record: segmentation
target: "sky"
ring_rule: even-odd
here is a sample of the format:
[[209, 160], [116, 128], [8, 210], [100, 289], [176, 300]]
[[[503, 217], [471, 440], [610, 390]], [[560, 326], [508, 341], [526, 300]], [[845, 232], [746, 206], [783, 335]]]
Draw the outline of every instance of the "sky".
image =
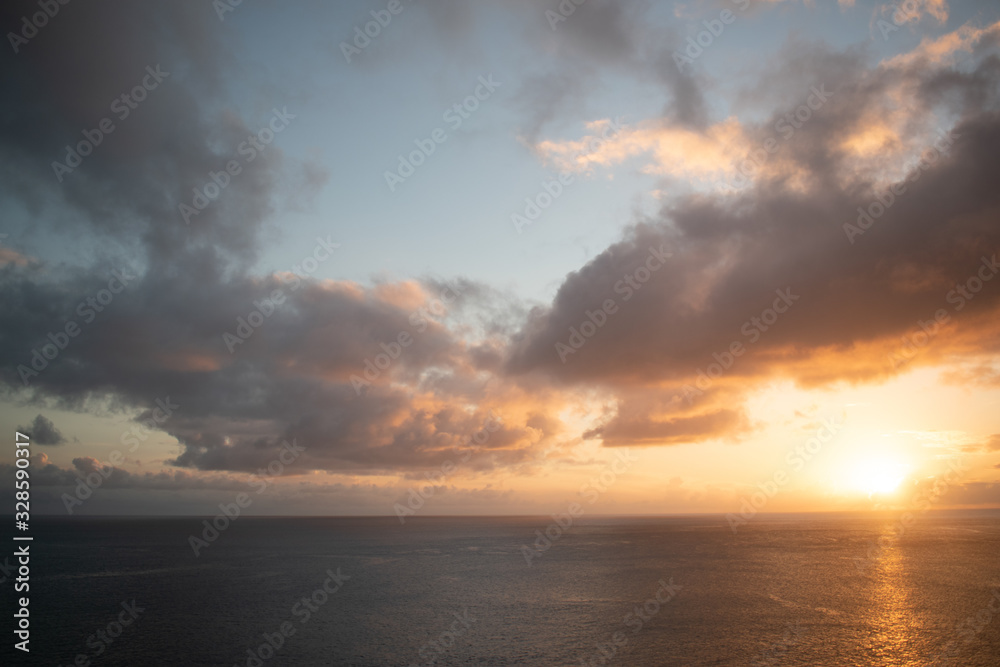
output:
[[[249, 515], [559, 514], [575, 503], [592, 514], [724, 513], [748, 520], [759, 512], [1000, 508], [1000, 188], [1000, 6], [983, 1], [713, 0], [679, 3], [548, 0], [318, 2], [70, 2], [44, 16], [36, 2], [5, 2], [0, 81], [0, 427], [29, 437], [35, 513], [213, 515], [240, 496]], [[4, 498], [13, 497], [14, 444], [0, 456]]]

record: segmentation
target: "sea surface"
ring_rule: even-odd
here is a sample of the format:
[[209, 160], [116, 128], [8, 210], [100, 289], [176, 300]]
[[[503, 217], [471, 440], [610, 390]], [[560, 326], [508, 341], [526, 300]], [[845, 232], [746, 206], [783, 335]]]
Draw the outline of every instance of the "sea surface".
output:
[[[30, 581], [31, 655], [10, 650], [11, 613], [7, 613], [1, 664], [172, 666], [388, 666], [774, 665], [847, 666], [1000, 665], [1000, 517], [997, 513], [923, 514], [902, 527], [899, 515], [800, 515], [757, 517], [732, 531], [724, 516], [651, 518], [582, 516], [565, 529], [554, 527], [551, 517], [480, 518], [409, 517], [404, 526], [395, 518], [237, 518], [196, 556], [188, 538], [205, 530], [200, 518], [34, 518]], [[2, 583], [7, 611], [13, 608], [12, 576]], [[547, 546], [536, 531], [557, 537]]]

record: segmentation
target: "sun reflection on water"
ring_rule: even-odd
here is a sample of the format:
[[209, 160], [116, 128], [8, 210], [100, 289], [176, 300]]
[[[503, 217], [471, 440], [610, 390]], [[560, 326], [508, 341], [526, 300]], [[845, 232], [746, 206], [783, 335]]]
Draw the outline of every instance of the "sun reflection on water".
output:
[[882, 531], [880, 544], [887, 544], [879, 553], [877, 561], [871, 572], [873, 580], [870, 592], [870, 622], [871, 634], [867, 642], [866, 651], [875, 665], [907, 667], [921, 664], [916, 648], [918, 641], [918, 628], [914, 626], [913, 607], [910, 597], [910, 586], [907, 579], [903, 550], [898, 542], [893, 538], [894, 534], [890, 527]]

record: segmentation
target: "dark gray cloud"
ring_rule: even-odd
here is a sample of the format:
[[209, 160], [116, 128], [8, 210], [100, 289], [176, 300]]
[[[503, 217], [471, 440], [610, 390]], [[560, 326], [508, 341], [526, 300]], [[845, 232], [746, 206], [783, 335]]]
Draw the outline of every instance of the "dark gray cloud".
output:
[[[835, 96], [783, 150], [795, 173], [812, 177], [805, 189], [791, 186], [785, 173], [762, 177], [753, 188], [731, 197], [689, 196], [669, 202], [657, 218], [633, 225], [622, 240], [567, 277], [550, 307], [534, 310], [509, 351], [510, 372], [543, 371], [566, 382], [645, 383], [688, 382], [737, 340], [747, 349], [727, 376], [748, 377], [786, 366], [802, 382], [820, 382], [850, 377], [874, 379], [888, 374], [884, 354], [843, 367], [807, 363], [821, 355], [903, 336], [942, 308], [966, 331], [981, 329], [980, 350], [990, 351], [989, 318], [1000, 303], [1000, 289], [986, 288], [969, 300], [948, 293], [977, 274], [984, 261], [1000, 251], [1000, 228], [994, 223], [1000, 195], [990, 184], [1000, 146], [1000, 119], [994, 111], [1000, 62], [993, 56], [968, 75], [929, 70], [873, 74], [858, 81], [842, 74]], [[850, 243], [843, 224], [856, 222], [859, 206], [868, 208], [883, 191], [876, 183], [855, 178], [845, 184], [838, 179], [851, 168], [840, 142], [865, 123], [865, 111], [877, 111], [887, 79], [908, 76], [929, 109], [933, 101], [926, 97], [948, 77], [955, 113], [964, 118], [955, 129], [957, 141], [899, 197], [863, 236]], [[620, 308], [585, 345], [562, 360], [556, 348], [607, 298], [615, 298]], [[741, 327], [774, 303], [777, 290], [790, 289], [796, 300], [774, 325], [750, 338]], [[620, 282], [643, 265], [652, 248], [670, 249], [673, 256], [636, 291]], [[846, 59], [841, 67], [860, 76], [854, 60]], [[988, 101], [970, 93], [986, 88], [994, 92]], [[931, 349], [955, 339], [941, 334]], [[762, 126], [769, 128], [782, 117], [778, 114]]]
[[[274, 144], [244, 164], [244, 171], [189, 225], [185, 225], [177, 207], [193, 198], [192, 188], [205, 186], [210, 174], [236, 156], [239, 145], [266, 123], [268, 114], [252, 119], [239, 117], [227, 110], [227, 80], [223, 72], [236, 66], [226, 46], [226, 34], [205, 7], [196, 3], [107, 2], [65, 6], [16, 56], [0, 59], [0, 73], [7, 91], [0, 102], [1, 194], [37, 214], [41, 229], [29, 230], [33, 234], [79, 234], [81, 224], [97, 235], [108, 235], [131, 255], [132, 262], [168, 276], [199, 270], [205, 263], [246, 266], [257, 257], [257, 236], [266, 216], [273, 210], [273, 196], [282, 162], [280, 149]], [[52, 162], [67, 160], [67, 146], [76, 146], [106, 118], [114, 127], [71, 173], [56, 174]], [[5, 3], [0, 22], [6, 29], [37, 9], [36, 2]], [[149, 78], [147, 66], [163, 75], [143, 101], [126, 104], [119, 99]], [[110, 250], [97, 250], [97, 259], [109, 260]]]
[[[743, 433], [752, 427], [742, 413], [743, 394], [755, 379], [782, 374], [806, 385], [885, 379], [914, 363], [932, 363], [951, 354], [995, 353], [1000, 278], [972, 295], [957, 288], [980, 285], [980, 270], [991, 276], [1000, 246], [1000, 227], [995, 223], [1000, 200], [990, 176], [999, 170], [1000, 118], [996, 112], [1000, 59], [986, 54], [967, 71], [923, 62], [871, 69], [857, 53], [835, 53], [823, 45], [790, 43], [756, 95], [756, 101], [777, 100], [777, 107], [766, 121], [745, 127], [752, 150], [776, 135], [777, 124], [817, 86], [835, 93], [781, 149], [768, 170], [760, 170], [752, 186], [729, 196], [690, 195], [670, 200], [657, 215], [628, 228], [623, 239], [565, 278], [551, 306], [534, 309], [508, 349], [507, 372], [517, 375], [540, 373], [567, 387], [585, 382], [611, 388], [620, 396], [615, 415], [589, 435], [602, 437], [605, 445], [687, 442]], [[890, 186], [876, 181], [883, 173], [862, 170], [843, 142], [888, 119], [901, 90], [908, 92], [909, 132], [919, 132], [923, 120], [945, 109], [957, 121], [954, 144], [930, 155], [934, 162], [919, 169], [914, 161], [898, 182], [907, 186], [863, 235], [849, 238], [844, 223], [857, 224], [859, 206], [868, 210]], [[589, 338], [577, 334], [606, 299], [614, 299], [618, 309]], [[626, 283], [657, 249], [672, 256], [634, 289]], [[935, 327], [929, 344], [906, 347], [905, 342], [943, 310], [949, 327]], [[791, 295], [788, 311], [762, 326], [755, 324], [782, 294]], [[707, 377], [714, 367], [725, 367], [719, 378]], [[740, 343], [738, 358], [729, 355], [734, 343]]]
[[[439, 449], [442, 435], [456, 441], [480, 430], [486, 415], [448, 409], [413, 409], [411, 391], [393, 388], [391, 382], [466, 400], [488, 398], [469, 376], [480, 371], [478, 364], [497, 366], [500, 356], [482, 344], [467, 355], [460, 340], [428, 310], [425, 314], [381, 300], [374, 292], [346, 285], [336, 288], [270, 279], [225, 281], [208, 265], [205, 273], [165, 281], [149, 275], [115, 301], [71, 343], [24, 387], [17, 366], [30, 366], [30, 350], [46, 342], [46, 331], [61, 331], [65, 319], [76, 319], [73, 309], [80, 297], [57, 289], [39, 290], [37, 284], [23, 278], [5, 284], [5, 343], [2, 375], [11, 396], [25, 400], [55, 400], [63, 407], [79, 409], [93, 391], [119, 396], [122, 407], [151, 407], [164, 398], [179, 406], [162, 427], [186, 447], [176, 464], [216, 470], [251, 470], [273, 461], [284, 440], [296, 439], [308, 449], [296, 466], [323, 469], [375, 470], [439, 465], [443, 459]], [[227, 347], [222, 333], [236, 334], [239, 320], [279, 289], [286, 300], [243, 342]], [[518, 444], [527, 433], [512, 424], [490, 438], [497, 464], [521, 461], [528, 455]], [[45, 301], [47, 310], [30, 319], [15, 315], [19, 303]], [[382, 364], [383, 342], [398, 355], [387, 369], [368, 370], [365, 362]], [[451, 369], [455, 372], [426, 377], [427, 368]], [[410, 335], [408, 347], [398, 347], [400, 333]], [[474, 294], [477, 290], [467, 284], [457, 289]], [[457, 310], [466, 296], [457, 296]]]
[[17, 427], [19, 432], [29, 435], [32, 443], [40, 445], [59, 445], [65, 443], [66, 439], [63, 435], [56, 427], [53, 421], [40, 414], [38, 414], [30, 425]]
[[[651, 85], [662, 91], [666, 99], [664, 110], [665, 122], [700, 128], [708, 121], [708, 114], [703, 89], [705, 83], [689, 71], [680, 71], [671, 54], [684, 44], [680, 22], [664, 22], [651, 16], [651, 3], [641, 0], [614, 3], [610, 0], [590, 0], [582, 4], [551, 2], [541, 4], [529, 2], [519, 6], [519, 14], [526, 27], [526, 42], [534, 47], [526, 64], [528, 72], [514, 94], [515, 103], [524, 116], [522, 136], [531, 146], [539, 140], [543, 131], [562, 130], [567, 124], [593, 120], [588, 114], [616, 116], [618, 112], [607, 110], [608, 88], [637, 79], [642, 86]], [[571, 6], [576, 8], [564, 21], [548, 20], [546, 11], [562, 17], [557, 8]], [[603, 105], [595, 104], [598, 99], [605, 101]]]

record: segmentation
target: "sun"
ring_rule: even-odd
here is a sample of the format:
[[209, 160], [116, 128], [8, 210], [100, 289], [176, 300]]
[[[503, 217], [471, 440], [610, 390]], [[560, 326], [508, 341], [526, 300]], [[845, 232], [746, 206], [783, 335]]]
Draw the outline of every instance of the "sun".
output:
[[905, 478], [909, 468], [906, 464], [887, 458], [872, 458], [859, 462], [850, 472], [850, 486], [869, 495], [885, 495], [894, 493], [900, 486]]

